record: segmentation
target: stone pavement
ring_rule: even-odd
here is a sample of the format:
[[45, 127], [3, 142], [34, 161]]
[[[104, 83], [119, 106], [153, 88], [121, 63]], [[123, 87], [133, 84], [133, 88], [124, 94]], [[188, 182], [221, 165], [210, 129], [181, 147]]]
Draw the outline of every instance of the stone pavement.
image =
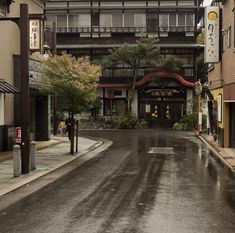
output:
[[211, 152], [223, 162], [223, 164], [230, 168], [231, 171], [235, 173], [235, 149], [231, 148], [224, 148], [220, 146], [214, 141], [212, 136], [205, 134], [201, 134], [199, 137], [209, 148]]
[[1, 160], [0, 163], [0, 197], [12, 191], [33, 181], [57, 169], [79, 157], [100, 146], [104, 143], [100, 140], [93, 140], [85, 138], [79, 137], [78, 142], [78, 153], [71, 155], [69, 154], [70, 148], [70, 143], [67, 137], [54, 137], [49, 141], [37, 142], [37, 154], [36, 156], [37, 166], [36, 170], [29, 171], [30, 173], [22, 175], [19, 177], [13, 177], [13, 165], [12, 152], [1, 152], [0, 155]]

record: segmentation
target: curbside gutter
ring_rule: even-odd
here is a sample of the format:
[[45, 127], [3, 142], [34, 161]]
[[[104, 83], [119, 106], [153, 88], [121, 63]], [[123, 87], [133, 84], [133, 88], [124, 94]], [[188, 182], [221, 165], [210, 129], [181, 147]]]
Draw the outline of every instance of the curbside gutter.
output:
[[227, 155], [226, 154], [225, 152], [220, 149], [218, 145], [215, 144], [217, 143], [213, 143], [209, 141], [206, 137], [202, 135], [198, 135], [198, 138], [206, 144], [213, 155], [215, 156], [226, 166], [234, 173], [235, 173], [235, 166], [232, 165], [229, 161], [230, 158], [231, 160], [231, 156]]

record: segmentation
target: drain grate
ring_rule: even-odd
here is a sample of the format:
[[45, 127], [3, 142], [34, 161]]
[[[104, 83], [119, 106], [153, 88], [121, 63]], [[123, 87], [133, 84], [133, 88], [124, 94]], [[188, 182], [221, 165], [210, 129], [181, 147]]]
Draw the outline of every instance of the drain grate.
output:
[[148, 153], [151, 154], [174, 154], [173, 147], [150, 147]]

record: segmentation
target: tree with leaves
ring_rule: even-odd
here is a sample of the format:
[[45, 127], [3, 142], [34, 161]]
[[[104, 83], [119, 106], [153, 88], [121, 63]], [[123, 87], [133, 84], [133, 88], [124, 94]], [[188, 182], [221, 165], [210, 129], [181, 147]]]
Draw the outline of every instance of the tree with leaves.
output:
[[128, 106], [127, 111], [130, 115], [132, 111], [132, 106], [136, 84], [136, 81], [138, 76], [138, 72], [141, 68], [146, 67], [150, 69], [156, 68], [157, 63], [160, 59], [159, 52], [160, 54], [160, 48], [156, 46], [158, 42], [158, 40], [154, 38], [141, 38], [135, 45], [131, 45], [126, 43], [120, 47], [110, 50], [110, 55], [108, 55], [103, 64], [104, 68], [108, 68], [115, 67], [115, 65], [120, 64], [120, 63], [131, 68], [133, 71], [133, 75], [127, 79], [128, 87]]
[[168, 57], [161, 60], [159, 65], [161, 66], [159, 67], [164, 67], [165, 69], [170, 70], [175, 72], [179, 72], [183, 65], [183, 62], [179, 59], [176, 57], [172, 55]]
[[42, 62], [42, 74], [41, 79], [42, 91], [46, 92], [59, 98], [67, 106], [69, 114], [71, 118], [72, 126], [71, 140], [71, 144], [70, 153], [73, 154], [74, 152], [74, 114], [78, 113], [85, 109], [89, 104], [93, 103], [97, 96], [97, 91], [96, 86], [101, 70], [99, 65], [91, 64], [89, 58], [87, 57], [76, 58], [69, 54], [63, 53], [62, 55], [50, 56], [48, 60]]

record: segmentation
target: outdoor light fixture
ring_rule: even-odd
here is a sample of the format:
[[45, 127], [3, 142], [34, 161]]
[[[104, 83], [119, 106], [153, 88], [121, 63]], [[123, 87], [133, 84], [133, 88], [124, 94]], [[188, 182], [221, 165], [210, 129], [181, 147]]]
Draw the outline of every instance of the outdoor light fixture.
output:
[[48, 54], [50, 47], [46, 42], [43, 46], [44, 53], [43, 54], [43, 60], [48, 60], [49, 56], [49, 52]]

